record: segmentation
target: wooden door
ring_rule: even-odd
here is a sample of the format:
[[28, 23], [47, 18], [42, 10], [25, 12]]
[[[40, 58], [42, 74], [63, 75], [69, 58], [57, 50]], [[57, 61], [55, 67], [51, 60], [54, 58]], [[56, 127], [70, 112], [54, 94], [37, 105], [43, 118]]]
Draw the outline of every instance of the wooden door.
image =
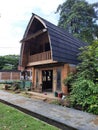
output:
[[47, 90], [52, 91], [53, 77], [53, 70], [43, 70], [42, 73], [42, 90], [45, 91], [49, 91]]

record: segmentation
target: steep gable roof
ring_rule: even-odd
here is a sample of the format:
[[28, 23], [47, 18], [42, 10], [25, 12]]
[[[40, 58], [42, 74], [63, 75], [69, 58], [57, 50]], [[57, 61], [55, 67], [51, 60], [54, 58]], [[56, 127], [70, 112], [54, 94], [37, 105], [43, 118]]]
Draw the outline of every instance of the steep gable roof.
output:
[[42, 29], [46, 29], [48, 33], [51, 49], [53, 62], [54, 61], [63, 62], [65, 63], [76, 64], [80, 61], [77, 60], [77, 57], [80, 51], [79, 52], [79, 48], [86, 45], [85, 43], [81, 41], [74, 37], [66, 31], [63, 29], [55, 25], [44, 19], [40, 17], [35, 14], [33, 14], [30, 20], [26, 30], [23, 37], [24, 40], [27, 36], [28, 38], [28, 33], [30, 32], [30, 28], [32, 33], [33, 33], [34, 29], [34, 20], [37, 19], [37, 21], [41, 24], [40, 28]]
[[60, 62], [64, 62], [73, 64], [77, 64], [79, 61], [77, 59], [78, 55], [80, 52], [79, 48], [84, 46], [87, 44], [83, 42], [74, 37], [65, 30], [57, 26], [56, 26], [49, 22], [45, 20], [44, 21], [47, 26], [51, 41], [51, 43], [53, 55], [54, 60], [56, 60]]

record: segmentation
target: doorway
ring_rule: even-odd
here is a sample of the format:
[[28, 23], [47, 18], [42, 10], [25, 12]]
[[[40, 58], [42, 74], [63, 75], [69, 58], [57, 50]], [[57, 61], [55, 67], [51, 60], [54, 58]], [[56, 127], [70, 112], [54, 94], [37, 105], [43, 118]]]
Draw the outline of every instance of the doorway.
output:
[[42, 89], [43, 91], [47, 91], [52, 92], [52, 88], [53, 80], [53, 70], [42, 70]]

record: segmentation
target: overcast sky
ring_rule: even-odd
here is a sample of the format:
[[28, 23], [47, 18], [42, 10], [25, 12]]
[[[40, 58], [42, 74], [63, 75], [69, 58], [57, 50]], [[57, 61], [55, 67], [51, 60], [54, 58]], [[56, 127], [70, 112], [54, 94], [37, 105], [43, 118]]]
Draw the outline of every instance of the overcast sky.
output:
[[[42, 17], [55, 24], [59, 23], [58, 22], [58, 18], [59, 18], [58, 14], [55, 14], [55, 12], [59, 4], [61, 4], [66, 0], [2, 0], [2, 2], [0, 2], [0, 57], [1, 55], [16, 54], [20, 54], [20, 49], [21, 43], [19, 42], [22, 38], [27, 25], [29, 21], [32, 14], [33, 13], [34, 13]], [[86, 0], [90, 3], [98, 2], [98, 0]]]

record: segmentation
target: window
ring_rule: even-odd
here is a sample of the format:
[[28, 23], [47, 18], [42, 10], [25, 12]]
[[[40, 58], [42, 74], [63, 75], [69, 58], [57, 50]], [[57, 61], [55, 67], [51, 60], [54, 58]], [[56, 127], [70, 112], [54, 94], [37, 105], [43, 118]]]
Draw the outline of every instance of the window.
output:
[[39, 85], [39, 72], [40, 71], [36, 70], [36, 87], [40, 86]]
[[61, 68], [57, 68], [57, 90], [61, 90]]

